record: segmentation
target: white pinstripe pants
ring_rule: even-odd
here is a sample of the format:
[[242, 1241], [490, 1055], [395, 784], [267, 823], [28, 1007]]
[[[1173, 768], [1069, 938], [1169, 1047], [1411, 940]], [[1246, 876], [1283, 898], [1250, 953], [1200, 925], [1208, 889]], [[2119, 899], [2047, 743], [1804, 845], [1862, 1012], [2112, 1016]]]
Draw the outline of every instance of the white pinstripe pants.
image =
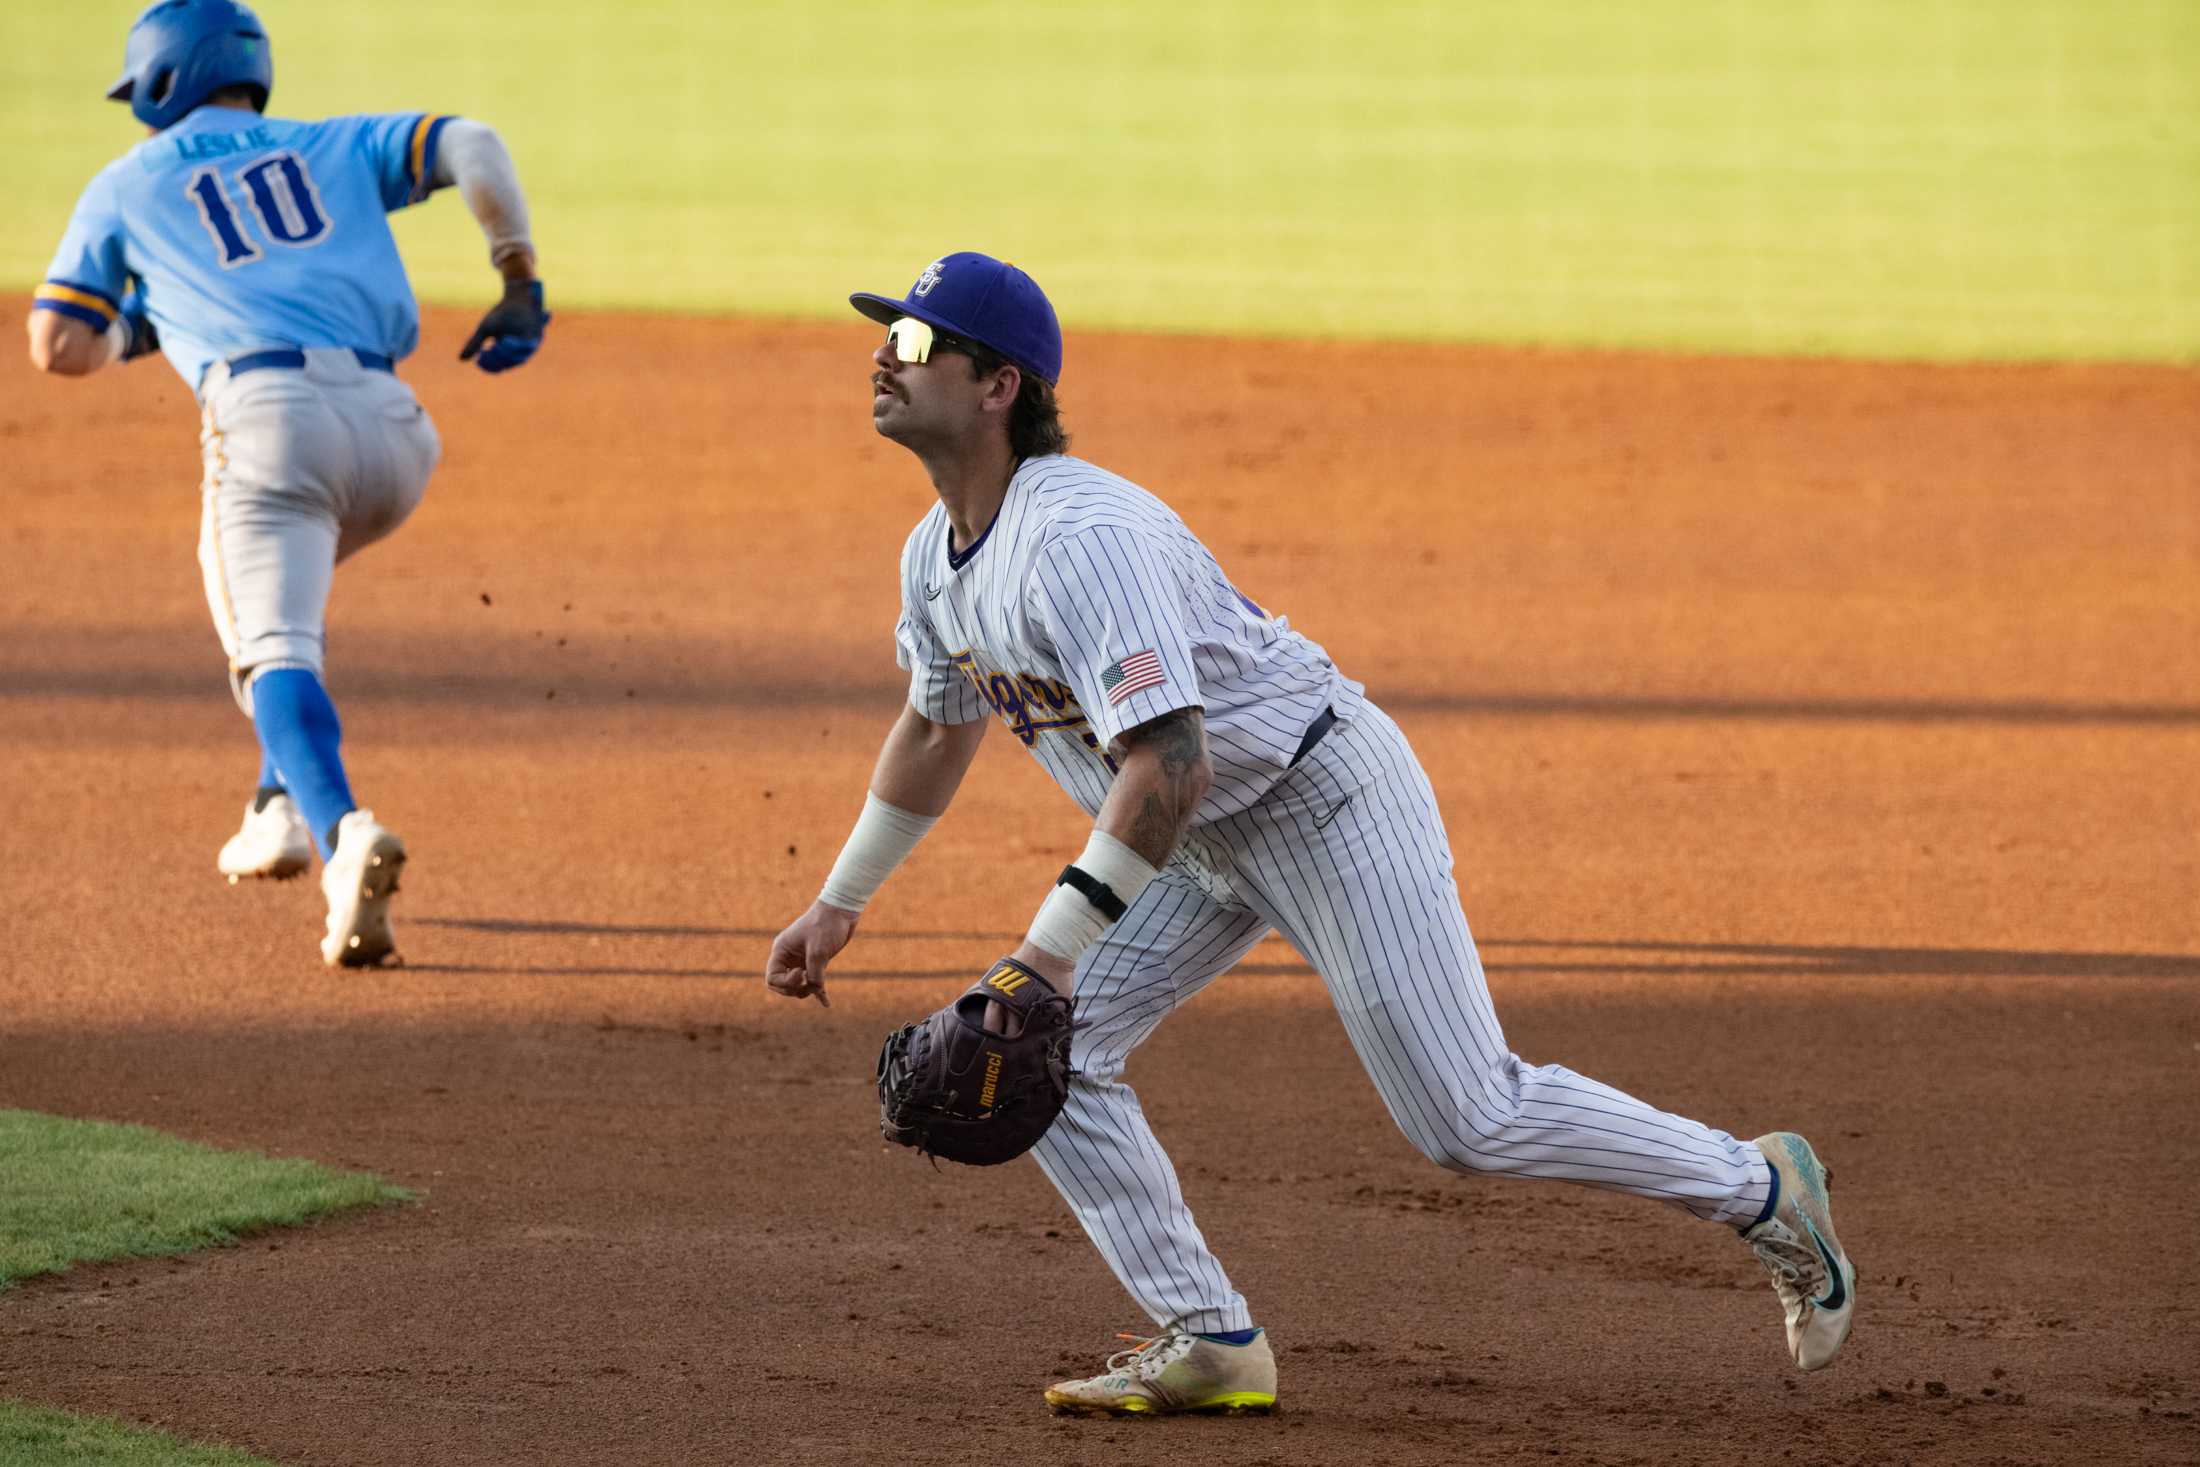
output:
[[1447, 1169], [1572, 1181], [1675, 1203], [1704, 1218], [1744, 1225], [1761, 1211], [1769, 1189], [1765, 1162], [1753, 1144], [1653, 1107], [1556, 1065], [1531, 1066], [1507, 1050], [1452, 875], [1453, 863], [1432, 788], [1397, 725], [1371, 703], [1357, 707], [1252, 809], [1192, 833], [1182, 851], [1079, 963], [1074, 1079], [1067, 1107], [1034, 1154], [1126, 1289], [1157, 1323], [1208, 1333], [1249, 1328], [1256, 1322], [1194, 1223], [1171, 1166], [1121, 1075], [1129, 1054], [1171, 1011], [1237, 962], [1274, 928], [1320, 972], [1353, 1046], [1398, 1126], [1419, 1150]]

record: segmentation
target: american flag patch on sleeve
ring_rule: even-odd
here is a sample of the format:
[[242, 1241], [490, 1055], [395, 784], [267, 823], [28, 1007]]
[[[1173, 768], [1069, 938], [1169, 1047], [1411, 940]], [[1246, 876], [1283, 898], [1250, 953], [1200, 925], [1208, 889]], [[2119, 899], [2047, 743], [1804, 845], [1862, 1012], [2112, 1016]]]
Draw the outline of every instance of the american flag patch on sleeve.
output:
[[1146, 650], [1128, 655], [1105, 668], [1100, 674], [1099, 682], [1110, 706], [1117, 705], [1137, 692], [1166, 682], [1166, 677], [1156, 651]]

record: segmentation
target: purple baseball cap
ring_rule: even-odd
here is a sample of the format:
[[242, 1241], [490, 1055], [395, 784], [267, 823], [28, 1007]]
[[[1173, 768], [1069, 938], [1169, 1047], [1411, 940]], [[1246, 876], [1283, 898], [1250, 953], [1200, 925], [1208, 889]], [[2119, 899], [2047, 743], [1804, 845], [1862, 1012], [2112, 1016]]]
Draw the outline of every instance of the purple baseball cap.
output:
[[1055, 311], [1037, 284], [1017, 267], [980, 253], [964, 251], [932, 261], [902, 299], [866, 292], [852, 293], [849, 301], [862, 315], [886, 325], [903, 316], [914, 317], [942, 331], [977, 342], [1051, 385], [1057, 384], [1062, 364], [1062, 340]]

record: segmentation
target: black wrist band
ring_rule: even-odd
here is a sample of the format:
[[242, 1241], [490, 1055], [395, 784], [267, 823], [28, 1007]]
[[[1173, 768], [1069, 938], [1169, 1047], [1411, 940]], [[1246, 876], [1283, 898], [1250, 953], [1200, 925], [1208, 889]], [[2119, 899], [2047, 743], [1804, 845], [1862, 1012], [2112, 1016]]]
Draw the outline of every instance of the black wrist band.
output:
[[1111, 922], [1121, 919], [1127, 911], [1127, 906], [1110, 886], [1074, 864], [1065, 867], [1057, 881], [1057, 885], [1068, 885], [1078, 892], [1098, 911]]

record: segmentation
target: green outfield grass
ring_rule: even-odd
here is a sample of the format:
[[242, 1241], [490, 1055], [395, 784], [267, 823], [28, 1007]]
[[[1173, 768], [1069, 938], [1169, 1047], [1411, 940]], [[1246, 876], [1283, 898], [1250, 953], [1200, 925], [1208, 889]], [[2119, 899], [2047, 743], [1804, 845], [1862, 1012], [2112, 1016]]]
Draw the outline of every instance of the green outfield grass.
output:
[[73, 1467], [271, 1467], [265, 1460], [232, 1449], [186, 1442], [103, 1418], [77, 1415], [0, 1399], [0, 1467], [54, 1467], [65, 1462]]
[[300, 1222], [339, 1210], [405, 1199], [409, 1194], [372, 1175], [333, 1171], [307, 1161], [212, 1149], [136, 1126], [85, 1121], [18, 1110], [0, 1110], [0, 1290], [21, 1279], [64, 1270], [74, 1263], [126, 1257], [162, 1256], [227, 1243], [245, 1231]]
[[[265, 0], [278, 65], [277, 111], [455, 109], [496, 123], [512, 143], [532, 194], [554, 303], [833, 316], [851, 287], [904, 287], [932, 254], [973, 246], [1018, 259], [1049, 289], [1074, 329], [1108, 326], [1889, 356], [2200, 359], [2200, 7], [2187, 0], [1787, 0], [1771, 6], [1660, 0], [1296, 3], [1292, 0], [1035, 5], [1018, 0], [646, 1], [558, 10], [507, 0], [352, 7]], [[39, 277], [82, 180], [133, 137], [124, 110], [101, 101], [137, 0], [8, 7], [0, 28], [0, 129], [9, 139], [10, 208], [0, 215], [0, 277], [24, 285]], [[457, 200], [442, 198], [399, 226], [425, 296], [475, 301], [488, 281], [479, 241]]]

